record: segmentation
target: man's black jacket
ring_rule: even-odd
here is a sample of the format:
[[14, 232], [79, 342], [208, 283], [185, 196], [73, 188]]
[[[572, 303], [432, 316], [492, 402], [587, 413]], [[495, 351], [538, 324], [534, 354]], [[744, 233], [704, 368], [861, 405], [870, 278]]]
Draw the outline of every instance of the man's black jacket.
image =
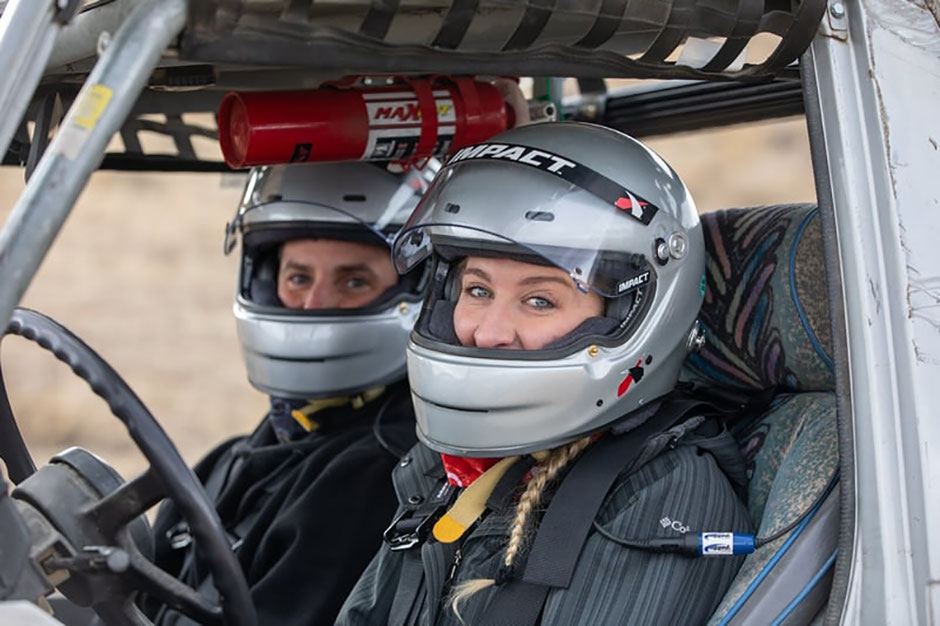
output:
[[[415, 441], [413, 409], [407, 382], [390, 386], [381, 396], [357, 410], [348, 405], [321, 410], [312, 417], [320, 427], [298, 440], [280, 444], [267, 418], [252, 435], [227, 441], [208, 454], [194, 469], [216, 503], [217, 509], [244, 571], [261, 625], [293, 626], [331, 623], [348, 593], [382, 542], [382, 534], [398, 505], [389, 474], [399, 458]], [[195, 557], [192, 544], [173, 548], [187, 543], [188, 530], [173, 502], [162, 505], [154, 524], [156, 564], [213, 599], [217, 599], [206, 565]], [[143, 603], [159, 626], [192, 624], [188, 617]]]

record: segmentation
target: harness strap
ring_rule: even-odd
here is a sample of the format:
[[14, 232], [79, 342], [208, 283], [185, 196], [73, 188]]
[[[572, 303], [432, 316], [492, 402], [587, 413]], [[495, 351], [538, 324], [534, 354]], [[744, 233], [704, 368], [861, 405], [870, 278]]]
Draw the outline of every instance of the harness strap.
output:
[[388, 617], [388, 626], [406, 626], [413, 607], [424, 582], [424, 573], [420, 549], [412, 549], [404, 551], [398, 584]]
[[538, 624], [551, 587], [543, 585], [527, 583], [518, 580], [514, 580], [507, 583], [497, 591], [481, 622], [482, 626], [526, 626]]
[[486, 508], [495, 512], [503, 512], [511, 503], [511, 497], [513, 492], [517, 489], [523, 478], [535, 464], [535, 458], [530, 455], [524, 457], [518, 462], [510, 467], [492, 490], [486, 502]]
[[425, 575], [421, 555], [421, 548], [430, 531], [431, 527], [454, 499], [457, 489], [447, 481], [446, 476], [439, 476], [431, 495], [418, 508], [405, 508], [396, 517], [383, 534], [383, 539], [392, 551], [402, 552], [402, 568], [388, 619], [389, 626], [404, 626], [409, 623], [409, 617], [413, 612], [415, 603], [424, 584]]
[[648, 439], [670, 427], [693, 411], [710, 407], [706, 402], [679, 396], [667, 399], [653, 415], [638, 427], [619, 436], [604, 437], [592, 445], [571, 469], [551, 501], [539, 527], [521, 579], [508, 582], [495, 594], [480, 623], [486, 626], [505, 625], [525, 626], [537, 624], [550, 588], [567, 588], [570, 584], [577, 561], [600, 506], [617, 477], [635, 463]]
[[705, 404], [696, 400], [678, 399], [665, 402], [657, 412], [638, 427], [618, 437], [602, 438], [589, 448], [583, 458], [573, 466], [551, 501], [539, 527], [522, 579], [526, 582], [557, 587], [568, 587], [584, 542], [603, 501], [618, 475], [632, 466], [648, 438], [670, 427], [680, 419]]

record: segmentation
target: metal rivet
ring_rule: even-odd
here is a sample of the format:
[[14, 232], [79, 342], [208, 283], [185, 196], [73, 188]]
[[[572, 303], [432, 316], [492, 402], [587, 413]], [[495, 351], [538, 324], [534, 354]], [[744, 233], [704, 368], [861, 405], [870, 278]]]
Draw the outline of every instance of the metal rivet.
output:
[[834, 2], [830, 7], [830, 13], [833, 17], [838, 18], [844, 17], [845, 13], [845, 8], [842, 2]]
[[419, 504], [423, 501], [423, 497], [419, 495], [413, 495], [408, 498], [408, 503], [414, 505]]
[[599, 351], [597, 346], [595, 345], [591, 345], [588, 349], [588, 355], [592, 357], [596, 357]]
[[405, 457], [400, 460], [399, 465], [401, 467], [407, 467], [412, 461], [413, 460], [409, 457]]
[[99, 35], [96, 46], [96, 51], [98, 56], [103, 55], [105, 51], [109, 46], [111, 42], [111, 34], [107, 31], [102, 31]]
[[669, 236], [668, 243], [669, 255], [678, 260], [683, 258], [686, 254], [687, 250], [687, 241], [684, 235], [680, 233], [674, 233]]
[[401, 302], [398, 307], [399, 311], [399, 312], [403, 314], [408, 312], [409, 308], [408, 304], [404, 302]]
[[655, 252], [657, 260], [661, 264], [665, 264], [669, 257], [669, 247], [665, 240], [659, 239], [656, 243]]
[[696, 321], [691, 330], [687, 340], [686, 346], [687, 352], [700, 352], [706, 343], [706, 337], [704, 332], [701, 327], [700, 323]]

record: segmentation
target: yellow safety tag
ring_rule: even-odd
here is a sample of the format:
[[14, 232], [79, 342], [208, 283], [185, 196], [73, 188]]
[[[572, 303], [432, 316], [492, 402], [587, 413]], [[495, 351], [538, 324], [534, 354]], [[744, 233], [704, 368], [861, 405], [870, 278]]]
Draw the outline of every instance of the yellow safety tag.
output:
[[454, 504], [435, 524], [433, 528], [433, 535], [440, 543], [452, 543], [458, 540], [466, 531], [483, 513], [487, 500], [504, 474], [513, 464], [519, 460], [520, 456], [510, 456], [499, 461], [487, 470], [462, 492]]

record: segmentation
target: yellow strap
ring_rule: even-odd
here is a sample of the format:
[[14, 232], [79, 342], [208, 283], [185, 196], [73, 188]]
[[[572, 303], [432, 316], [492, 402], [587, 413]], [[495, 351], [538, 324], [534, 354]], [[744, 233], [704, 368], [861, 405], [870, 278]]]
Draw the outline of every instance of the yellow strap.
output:
[[452, 543], [458, 540], [464, 533], [483, 513], [487, 500], [501, 478], [512, 465], [519, 460], [520, 456], [510, 456], [499, 461], [481, 475], [462, 492], [452, 507], [436, 523], [433, 529], [433, 535], [440, 543]]
[[350, 404], [355, 409], [359, 409], [383, 394], [386, 388], [382, 386], [367, 390], [357, 396], [342, 396], [311, 400], [304, 406], [291, 412], [292, 418], [296, 421], [309, 433], [319, 428], [319, 424], [314, 420], [310, 416], [324, 409]]
[[384, 393], [386, 388], [383, 386], [369, 389], [356, 396], [351, 399], [351, 404], [354, 409], [360, 409], [368, 403], [379, 397]]
[[291, 413], [291, 417], [304, 428], [307, 432], [311, 432], [319, 428], [319, 423], [312, 420], [300, 410], [295, 409]]

